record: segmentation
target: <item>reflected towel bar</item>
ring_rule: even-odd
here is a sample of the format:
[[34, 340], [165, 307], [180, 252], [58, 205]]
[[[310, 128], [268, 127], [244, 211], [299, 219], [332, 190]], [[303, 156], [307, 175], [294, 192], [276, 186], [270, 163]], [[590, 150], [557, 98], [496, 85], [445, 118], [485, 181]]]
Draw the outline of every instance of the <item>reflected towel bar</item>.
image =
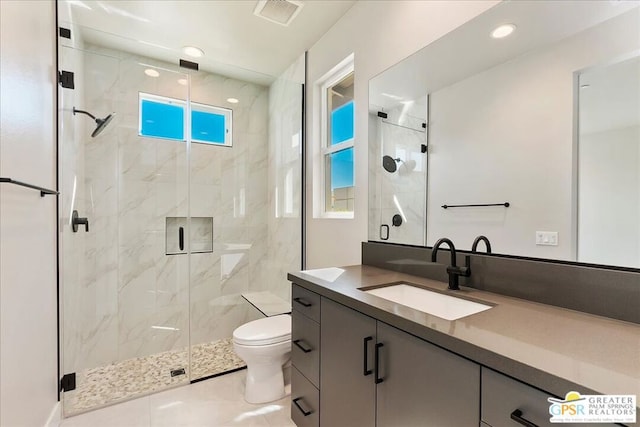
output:
[[10, 178], [4, 178], [0, 177], [0, 183], [9, 183], [29, 188], [34, 189], [40, 191], [41, 198], [47, 195], [58, 195], [59, 192], [30, 184], [19, 181], [14, 180]]
[[508, 201], [503, 203], [489, 204], [477, 204], [457, 205], [445, 205], [447, 204], [440, 206], [444, 209], [458, 207], [478, 207], [499, 206], [503, 206], [507, 208], [511, 205]]

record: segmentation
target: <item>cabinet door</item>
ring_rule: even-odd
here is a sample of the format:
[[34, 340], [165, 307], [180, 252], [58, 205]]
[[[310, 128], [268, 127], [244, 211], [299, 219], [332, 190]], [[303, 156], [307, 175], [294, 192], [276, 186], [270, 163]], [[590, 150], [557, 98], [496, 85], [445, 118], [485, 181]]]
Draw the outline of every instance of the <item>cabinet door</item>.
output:
[[[375, 387], [373, 371], [373, 355], [375, 343], [376, 320], [322, 297], [321, 308], [321, 321], [320, 394], [321, 410], [320, 425], [327, 427], [375, 427]], [[372, 372], [365, 375], [365, 369]]]
[[291, 418], [297, 427], [318, 427], [320, 418], [319, 405], [319, 392], [308, 379], [301, 374], [294, 366], [291, 370], [291, 382], [292, 386], [291, 399]]
[[319, 324], [301, 314], [297, 310], [293, 310], [292, 315], [292, 343], [291, 350], [292, 364], [308, 379], [317, 387], [319, 387], [319, 370], [320, 348], [320, 328]]
[[381, 322], [377, 323], [378, 343], [384, 344], [379, 350], [379, 376], [382, 380], [377, 389], [377, 427], [417, 426], [459, 427], [478, 426], [480, 422], [479, 406], [480, 392], [480, 366], [476, 364]]

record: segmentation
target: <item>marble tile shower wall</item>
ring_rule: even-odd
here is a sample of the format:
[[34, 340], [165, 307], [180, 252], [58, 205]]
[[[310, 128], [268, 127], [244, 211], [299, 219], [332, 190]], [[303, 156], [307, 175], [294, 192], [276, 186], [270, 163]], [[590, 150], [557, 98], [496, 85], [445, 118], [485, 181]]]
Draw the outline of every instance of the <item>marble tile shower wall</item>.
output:
[[[400, 107], [387, 111], [388, 117], [384, 120], [375, 116], [371, 116], [370, 131], [373, 139], [369, 146], [369, 175], [372, 185], [369, 186], [369, 239], [380, 240], [380, 226], [386, 223], [389, 227], [389, 235], [388, 242], [397, 242], [416, 245], [424, 245], [426, 234], [426, 214], [427, 155], [421, 152], [421, 145], [427, 143], [426, 134], [422, 126], [425, 121], [426, 98], [422, 98], [411, 105]], [[397, 170], [391, 174], [382, 167], [382, 158], [386, 155], [396, 159]], [[403, 221], [401, 226], [392, 226], [392, 217], [397, 214], [401, 215]]]
[[262, 286], [285, 300], [290, 301], [291, 287], [286, 278], [288, 272], [302, 268], [301, 263], [301, 214], [300, 209], [302, 202], [302, 86], [304, 82], [304, 54], [282, 74], [271, 86], [269, 92], [269, 118], [268, 189], [269, 206], [268, 225], [268, 255], [255, 265], [256, 273], [265, 272], [266, 280], [262, 282]]
[[[181, 99], [187, 99], [187, 87], [177, 82], [188, 77], [177, 67], [149, 59], [92, 47], [92, 54], [85, 54], [84, 65], [86, 76], [100, 76], [99, 81], [86, 87], [86, 109], [102, 116], [112, 111], [118, 113], [114, 122], [97, 138], [84, 137], [84, 176], [78, 192], [88, 201], [86, 211], [92, 225], [84, 251], [85, 274], [70, 299], [81, 306], [77, 318], [65, 320], [65, 329], [74, 332], [65, 337], [65, 371], [69, 372], [170, 350], [180, 350], [192, 345], [230, 337], [234, 327], [259, 316], [241, 297], [243, 291], [269, 289], [271, 279], [266, 280], [264, 268], [269, 265], [269, 209], [268, 88], [204, 72], [191, 73], [191, 101], [233, 109], [233, 148], [191, 144], [191, 163], [187, 164], [187, 149], [184, 143], [138, 136], [138, 93], [143, 92]], [[190, 263], [186, 255], [165, 255], [165, 217], [186, 215], [213, 217], [214, 244], [212, 253], [192, 254]], [[160, 67], [160, 76], [155, 78], [143, 74], [148, 65]], [[232, 106], [225, 100], [232, 96], [241, 102]], [[110, 62], [105, 59], [107, 53], [119, 59]]]

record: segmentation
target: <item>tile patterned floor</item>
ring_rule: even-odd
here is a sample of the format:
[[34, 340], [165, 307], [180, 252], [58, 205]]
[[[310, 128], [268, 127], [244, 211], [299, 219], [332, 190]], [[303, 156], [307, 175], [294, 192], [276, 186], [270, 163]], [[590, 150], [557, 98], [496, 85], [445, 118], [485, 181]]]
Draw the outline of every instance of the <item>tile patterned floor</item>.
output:
[[79, 415], [64, 419], [59, 427], [159, 427], [164, 426], [187, 427], [226, 427], [239, 426], [262, 427], [295, 427], [290, 418], [290, 401], [288, 397], [278, 401], [260, 405], [247, 404], [243, 399], [246, 370], [236, 372], [193, 384], [179, 387]]
[[[67, 416], [81, 413], [110, 404], [183, 384], [189, 384], [189, 362], [187, 349], [160, 353], [145, 357], [131, 359], [101, 367], [89, 369], [77, 373], [77, 390], [64, 393], [64, 412]], [[195, 345], [192, 349], [192, 380], [244, 367], [244, 363], [234, 352], [232, 339], [225, 339], [214, 342]], [[185, 375], [171, 377], [171, 370], [185, 368]]]

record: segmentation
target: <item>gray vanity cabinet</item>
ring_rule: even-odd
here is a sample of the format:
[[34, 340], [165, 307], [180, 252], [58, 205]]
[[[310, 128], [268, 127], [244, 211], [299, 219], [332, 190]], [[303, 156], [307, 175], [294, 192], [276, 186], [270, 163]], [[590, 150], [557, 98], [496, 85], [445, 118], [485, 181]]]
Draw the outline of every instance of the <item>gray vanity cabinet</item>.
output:
[[354, 426], [371, 427], [451, 426], [479, 426], [480, 367], [476, 364], [437, 347], [423, 340], [327, 299], [322, 297], [321, 308], [321, 339], [320, 400], [321, 404], [320, 425], [326, 427]]
[[373, 357], [376, 334], [376, 320], [328, 299], [322, 297], [321, 314], [321, 350], [320, 387], [321, 411], [320, 425], [326, 427], [355, 426], [375, 426], [376, 387], [373, 373]]
[[379, 350], [380, 367], [379, 372], [380, 382], [377, 388], [377, 427], [407, 426], [438, 426], [445, 427], [478, 426], [480, 419], [479, 407], [480, 395], [480, 366], [474, 363], [384, 323], [377, 322], [377, 345], [384, 344]]
[[320, 339], [319, 335], [320, 325], [320, 296], [294, 284], [292, 288], [292, 315], [291, 384], [291, 418], [298, 427], [319, 427], [320, 411], [320, 402], [318, 386], [319, 378]]

